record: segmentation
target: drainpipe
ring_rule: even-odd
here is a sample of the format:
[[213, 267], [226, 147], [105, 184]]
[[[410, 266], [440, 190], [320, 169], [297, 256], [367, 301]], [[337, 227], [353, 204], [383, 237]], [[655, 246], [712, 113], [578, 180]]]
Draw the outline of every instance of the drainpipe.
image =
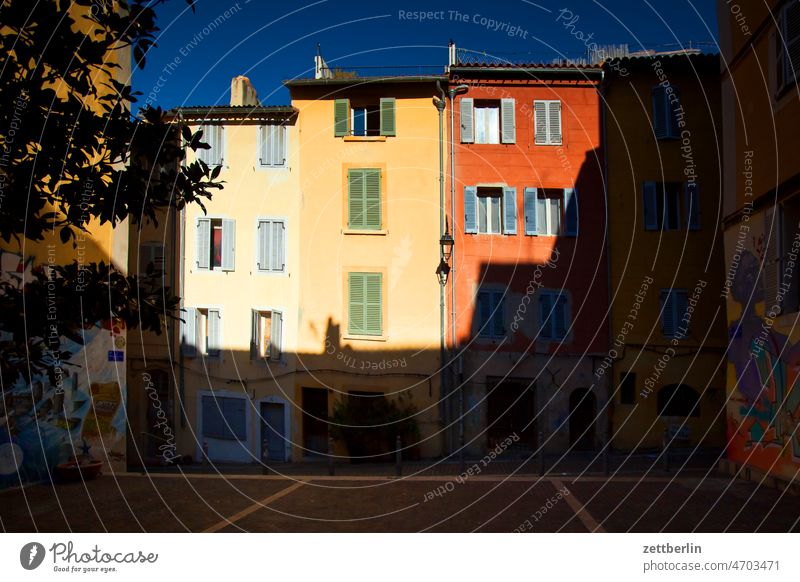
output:
[[[441, 98], [434, 97], [433, 102], [438, 111], [439, 131], [439, 179], [440, 201], [440, 239], [444, 236], [446, 224], [445, 191], [444, 131], [444, 112], [446, 105], [446, 94], [438, 80], [435, 85], [441, 94]], [[442, 419], [442, 427], [447, 426], [449, 422], [449, 416], [447, 412], [446, 400], [447, 386], [445, 369], [446, 353], [446, 287], [439, 282], [440, 298], [440, 369], [439, 373], [440, 379], [440, 415]], [[440, 263], [443, 258], [440, 246]]]
[[[183, 310], [185, 303], [185, 243], [186, 221], [186, 211], [185, 207], [180, 210], [180, 232], [178, 233], [179, 245], [179, 262], [175, 268], [179, 278], [179, 310]], [[187, 421], [185, 410], [185, 359], [183, 346], [184, 340], [179, 323], [178, 330], [179, 341], [177, 342], [178, 348], [179, 375], [178, 382], [180, 417], [180, 425], [183, 430], [186, 426]], [[180, 122], [185, 122], [183, 116], [179, 114], [179, 118]], [[181, 318], [183, 314], [179, 311]]]
[[[601, 69], [600, 90], [601, 130], [603, 165], [603, 176], [605, 204], [605, 217], [606, 231], [605, 236], [606, 252], [607, 290], [609, 307], [612, 303], [611, 258], [610, 239], [608, 172], [606, 113], [606, 102], [605, 95], [607, 87], [605, 83], [605, 69]], [[612, 406], [614, 373], [614, 366], [612, 365], [611, 382], [606, 375], [606, 389], [608, 402], [607, 407]], [[607, 419], [606, 433], [603, 440], [607, 445], [607, 450], [610, 454], [611, 442], [611, 437], [613, 433], [612, 418]], [[613, 340], [612, 317], [613, 307], [609, 311], [608, 336], [610, 350]]]
[[[450, 175], [451, 219], [453, 226], [454, 239], [456, 230], [455, 211], [455, 161], [454, 132], [454, 98], [456, 94], [468, 91], [469, 87], [462, 84], [448, 90], [450, 101], [450, 140], [449, 138], [451, 169]], [[456, 248], [455, 245], [451, 258], [450, 282], [451, 288], [451, 343], [455, 355], [457, 348], [456, 325]], [[459, 394], [459, 456], [462, 466], [464, 451], [464, 405], [462, 375], [462, 361], [458, 356], [458, 374], [457, 383], [453, 381], [453, 386], [458, 386]]]

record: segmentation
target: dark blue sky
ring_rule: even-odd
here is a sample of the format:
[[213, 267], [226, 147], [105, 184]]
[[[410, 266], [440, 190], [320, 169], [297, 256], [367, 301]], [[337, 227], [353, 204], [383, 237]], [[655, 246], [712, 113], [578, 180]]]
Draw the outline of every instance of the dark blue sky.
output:
[[[167, 109], [181, 105], [226, 104], [229, 100], [230, 78], [241, 73], [250, 77], [263, 104], [288, 104], [288, 92], [281, 86], [281, 80], [313, 74], [313, 59], [318, 42], [330, 66], [446, 65], [448, 40], [453, 38], [459, 47], [486, 52], [511, 61], [548, 62], [560, 54], [569, 57], [585, 56], [587, 41], [579, 39], [578, 33], [600, 44], [628, 43], [631, 49], [650, 48], [676, 49], [678, 44], [699, 43], [705, 51], [714, 51], [717, 28], [714, 0], [512, 0], [446, 2], [414, 0], [408, 2], [320, 0], [197, 0], [194, 14], [183, 0], [171, 0], [158, 8], [160, 32], [158, 46], [149, 53], [145, 70], [134, 72], [134, 88], [142, 93], [139, 105], [149, 102]], [[433, 11], [434, 19], [421, 21], [414, 16], [415, 11]]]

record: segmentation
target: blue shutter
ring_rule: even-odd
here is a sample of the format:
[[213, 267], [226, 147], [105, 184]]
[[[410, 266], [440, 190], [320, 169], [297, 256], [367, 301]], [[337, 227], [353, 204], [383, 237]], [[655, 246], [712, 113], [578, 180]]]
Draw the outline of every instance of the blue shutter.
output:
[[643, 182], [643, 201], [644, 223], [646, 230], [658, 230], [659, 226], [657, 207], [657, 184], [654, 182]]
[[556, 297], [553, 318], [554, 338], [563, 339], [567, 336], [567, 330], [569, 327], [567, 313], [567, 299], [565, 295], [561, 294]]
[[224, 438], [225, 432], [222, 413], [220, 409], [221, 405], [214, 396], [202, 396], [202, 433], [204, 437], [215, 438]]
[[684, 190], [686, 211], [687, 213], [687, 224], [688, 230], [698, 230], [701, 228], [700, 223], [700, 210], [699, 187], [696, 181], [693, 183], [687, 183]]
[[486, 337], [491, 335], [490, 323], [492, 310], [491, 298], [489, 293], [484, 291], [478, 292], [477, 302], [478, 324], [478, 335]]
[[504, 293], [499, 291], [492, 293], [492, 317], [491, 334], [495, 337], [501, 337], [505, 335], [505, 317], [503, 299]]
[[461, 143], [474, 143], [474, 138], [473, 104], [473, 98], [462, 98], [459, 105], [460, 119], [460, 129]]
[[666, 337], [673, 337], [676, 331], [675, 318], [675, 303], [674, 298], [675, 294], [670, 290], [662, 290], [660, 295], [662, 312], [662, 334]]
[[510, 187], [504, 187], [503, 192], [504, 234], [513, 235], [517, 234], [517, 216], [516, 211], [517, 203], [516, 188]]
[[676, 334], [678, 334], [681, 326], [681, 322], [684, 318], [688, 307], [688, 294], [686, 290], [674, 291], [675, 317], [675, 326]]
[[470, 234], [475, 234], [478, 232], [477, 213], [477, 187], [473, 186], [464, 186], [464, 211], [465, 215], [464, 220], [464, 232]]
[[565, 208], [565, 236], [578, 236], [579, 215], [577, 191], [573, 188], [564, 188]]
[[528, 188], [530, 187], [524, 189], [524, 204], [525, 234], [528, 235], [538, 235], [537, 220], [537, 211], [536, 207], [537, 195], [537, 188]]
[[669, 136], [669, 118], [668, 101], [665, 87], [658, 86], [652, 89], [653, 119], [653, 131], [656, 139], [663, 139]]
[[225, 425], [224, 429], [231, 439], [246, 440], [247, 436], [246, 427], [246, 399], [242, 398], [220, 398], [222, 411]]
[[541, 327], [540, 338], [549, 339], [553, 337], [552, 331], [552, 318], [551, 314], [552, 308], [552, 298], [549, 292], [540, 292], [539, 300], [540, 308], [540, 319]]

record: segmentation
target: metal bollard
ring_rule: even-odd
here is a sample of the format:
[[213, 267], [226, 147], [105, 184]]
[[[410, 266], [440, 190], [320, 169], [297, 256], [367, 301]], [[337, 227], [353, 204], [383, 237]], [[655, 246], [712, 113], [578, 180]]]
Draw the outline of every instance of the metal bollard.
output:
[[399, 434], [396, 438], [396, 476], [400, 477], [402, 474], [401, 447], [401, 438]]
[[208, 442], [205, 438], [202, 445], [203, 458], [202, 460], [204, 472], [209, 472], [209, 467], [210, 461], [208, 455]]
[[543, 434], [541, 430], [538, 434], [539, 446], [539, 475], [542, 476], [545, 474], [545, 466], [544, 447]]
[[269, 474], [268, 459], [269, 461], [268, 440], [265, 436], [262, 442], [262, 453], [261, 457], [262, 474]]
[[328, 472], [329, 476], [333, 476], [335, 473], [334, 465], [333, 446], [333, 440], [330, 436], [328, 439]]
[[610, 473], [609, 461], [610, 451], [610, 440], [605, 443], [605, 446], [603, 452], [603, 474], [608, 477]]

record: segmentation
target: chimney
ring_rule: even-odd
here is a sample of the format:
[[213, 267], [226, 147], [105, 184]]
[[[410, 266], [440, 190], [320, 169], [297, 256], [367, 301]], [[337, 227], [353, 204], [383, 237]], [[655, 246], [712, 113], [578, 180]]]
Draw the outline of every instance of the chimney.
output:
[[247, 77], [243, 76], [237, 76], [232, 79], [231, 86], [231, 97], [230, 106], [258, 106], [260, 105], [255, 88]]

